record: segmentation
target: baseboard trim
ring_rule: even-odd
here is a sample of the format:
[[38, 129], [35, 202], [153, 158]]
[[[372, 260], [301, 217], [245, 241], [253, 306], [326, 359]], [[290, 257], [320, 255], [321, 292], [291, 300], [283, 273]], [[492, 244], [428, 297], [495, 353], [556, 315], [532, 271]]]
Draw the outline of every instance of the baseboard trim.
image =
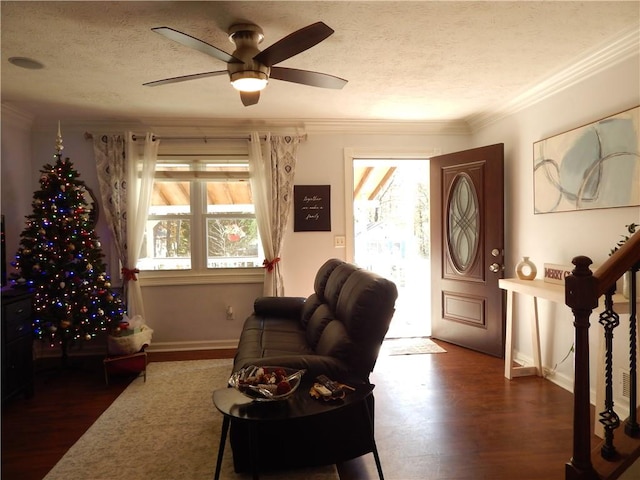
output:
[[226, 349], [235, 349], [238, 345], [238, 339], [229, 339], [227, 340], [195, 341], [171, 342], [154, 342], [145, 350], [150, 353], [159, 352], [188, 351]]
[[[207, 350], [237, 349], [238, 339], [228, 339], [226, 340], [196, 341], [170, 342], [154, 342], [145, 350], [149, 353], [189, 351]], [[106, 343], [99, 342], [90, 344], [85, 343], [72, 347], [67, 354], [71, 357], [94, 356], [107, 356], [107, 348]], [[52, 358], [61, 357], [62, 353], [59, 345], [52, 346], [41, 344], [34, 344], [33, 353], [35, 359]]]
[[[558, 372], [554, 372], [553, 374], [545, 377], [545, 379], [572, 393], [574, 388], [574, 378]], [[514, 357], [515, 361], [523, 365], [528, 366], [534, 365], [533, 358], [525, 355], [518, 351], [514, 351]], [[596, 392], [594, 386], [590, 386], [590, 403], [595, 406]], [[543, 365], [543, 370], [552, 370], [552, 369]]]

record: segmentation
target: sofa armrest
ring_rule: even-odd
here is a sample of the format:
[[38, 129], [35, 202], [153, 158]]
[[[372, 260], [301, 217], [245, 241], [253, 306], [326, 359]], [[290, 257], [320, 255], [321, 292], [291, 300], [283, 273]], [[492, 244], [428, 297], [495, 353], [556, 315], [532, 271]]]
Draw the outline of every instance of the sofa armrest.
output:
[[254, 303], [254, 313], [259, 316], [283, 317], [285, 318], [300, 319], [303, 305], [304, 305], [306, 299], [303, 297], [258, 297]]

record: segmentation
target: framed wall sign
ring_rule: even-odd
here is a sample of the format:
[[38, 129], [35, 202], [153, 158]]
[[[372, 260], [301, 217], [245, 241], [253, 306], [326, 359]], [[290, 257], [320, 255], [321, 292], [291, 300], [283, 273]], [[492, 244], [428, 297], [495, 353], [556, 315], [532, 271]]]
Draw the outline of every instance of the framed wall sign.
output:
[[534, 143], [534, 214], [606, 208], [636, 206], [640, 204], [640, 106], [631, 109], [549, 138]]
[[331, 231], [330, 194], [330, 185], [294, 185], [294, 232], [311, 231]]

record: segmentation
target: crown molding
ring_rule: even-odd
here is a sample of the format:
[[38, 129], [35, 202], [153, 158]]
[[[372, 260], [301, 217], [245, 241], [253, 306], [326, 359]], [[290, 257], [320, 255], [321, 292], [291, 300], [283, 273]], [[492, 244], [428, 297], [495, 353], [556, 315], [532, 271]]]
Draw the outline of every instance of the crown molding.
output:
[[2, 123], [10, 126], [14, 126], [19, 128], [28, 130], [32, 129], [36, 117], [30, 113], [20, 109], [10, 103], [1, 103], [1, 111]]
[[588, 51], [554, 74], [537, 83], [512, 99], [492, 110], [472, 115], [466, 118], [472, 132], [533, 105], [586, 79], [640, 54], [640, 21], [634, 25], [618, 33], [615, 38], [602, 43], [593, 49]]
[[[159, 135], [175, 135], [208, 136], [245, 133], [256, 131], [262, 134], [266, 133], [295, 135], [316, 134], [351, 134], [374, 135], [469, 135], [471, 131], [467, 122], [455, 120], [441, 121], [363, 120], [337, 119], [304, 119], [300, 120], [278, 119], [249, 120], [227, 119], [160, 119], [146, 118], [139, 121], [122, 121], [68, 120], [63, 123], [63, 131], [97, 133], [121, 133], [127, 131], [143, 132], [149, 131]], [[38, 119], [34, 129], [40, 131], [52, 131], [57, 125], [57, 121]]]
[[335, 133], [344, 134], [385, 135], [469, 135], [471, 132], [469, 126], [466, 121], [453, 120], [439, 121], [394, 121], [372, 120], [307, 120], [305, 123], [307, 133], [324, 134], [331, 134]]
[[[138, 121], [98, 120], [68, 119], [60, 119], [62, 133], [69, 132], [109, 133], [120, 133], [144, 128], [144, 124]], [[37, 117], [34, 123], [33, 130], [38, 133], [49, 132], [57, 129], [58, 124], [58, 120], [47, 117]]]

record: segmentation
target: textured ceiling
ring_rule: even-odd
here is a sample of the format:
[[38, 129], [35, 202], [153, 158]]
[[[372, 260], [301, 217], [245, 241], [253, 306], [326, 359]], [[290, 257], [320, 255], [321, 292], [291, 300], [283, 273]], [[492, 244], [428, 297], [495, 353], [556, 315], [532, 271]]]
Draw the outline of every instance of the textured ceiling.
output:
[[[2, 45], [2, 100], [40, 117], [113, 121], [156, 119], [276, 119], [407, 120], [429, 121], [464, 120], [494, 109], [568, 66], [586, 54], [616, 39], [620, 32], [636, 31], [640, 16], [640, 1], [604, 2], [425, 2], [320, 2], [243, 2], [5, 2], [1, 4]], [[328, 90], [271, 80], [257, 105], [245, 108], [225, 76], [149, 88], [141, 85], [153, 80], [227, 68], [224, 63], [151, 32], [151, 27], [168, 26], [201, 39], [230, 53], [235, 49], [226, 34], [228, 27], [237, 22], [258, 24], [265, 34], [262, 50], [289, 33], [320, 20], [336, 31], [326, 40], [278, 66], [319, 71], [350, 80], [343, 90]], [[46, 68], [26, 71], [7, 62], [14, 55], [39, 60]]]

